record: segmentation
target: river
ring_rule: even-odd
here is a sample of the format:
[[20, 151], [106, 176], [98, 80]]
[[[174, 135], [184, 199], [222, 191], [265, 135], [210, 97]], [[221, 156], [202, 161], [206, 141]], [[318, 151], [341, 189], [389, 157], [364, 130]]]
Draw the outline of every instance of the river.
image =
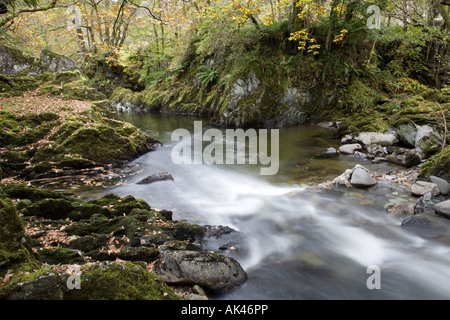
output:
[[[322, 152], [329, 147], [339, 147], [339, 141], [333, 138], [332, 132], [318, 126], [303, 126], [280, 129], [280, 167], [277, 175], [260, 176], [260, 165], [240, 165], [174, 164], [171, 160], [172, 149], [177, 143], [170, 140], [174, 129], [184, 128], [193, 133], [194, 121], [203, 121], [203, 129], [211, 128], [206, 119], [187, 116], [131, 112], [121, 114], [122, 119], [157, 137], [165, 144], [153, 152], [148, 153], [132, 162], [133, 169], [109, 187], [79, 192], [87, 196], [114, 192], [122, 197], [129, 194], [146, 200], [153, 208], [166, 209], [174, 211], [174, 220], [184, 219], [192, 223], [228, 226], [238, 231], [221, 240], [206, 240], [205, 247], [237, 259], [248, 273], [248, 281], [240, 287], [212, 298], [219, 299], [450, 299], [450, 223], [443, 218], [430, 216], [431, 221], [442, 227], [440, 234], [422, 235], [403, 230], [400, 220], [388, 217], [384, 209], [385, 204], [401, 201], [414, 201], [406, 187], [383, 180], [373, 191], [350, 188], [322, 191], [307, 187], [311, 184], [332, 179], [359, 162], [371, 170], [388, 171], [393, 167], [386, 164], [374, 165], [367, 161], [341, 155], [330, 156]], [[146, 185], [137, 185], [138, 180], [161, 171], [169, 171], [175, 180]], [[368, 266], [379, 266], [381, 289], [369, 289], [366, 282], [373, 273], [368, 273]], [[217, 247], [227, 243], [221, 250]]]

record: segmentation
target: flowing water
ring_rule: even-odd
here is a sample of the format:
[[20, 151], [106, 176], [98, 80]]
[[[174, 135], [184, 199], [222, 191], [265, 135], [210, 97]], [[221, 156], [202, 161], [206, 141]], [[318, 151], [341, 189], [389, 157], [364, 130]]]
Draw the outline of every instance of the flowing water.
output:
[[[184, 219], [192, 223], [229, 226], [240, 232], [224, 235], [222, 239], [205, 241], [206, 248], [236, 258], [248, 273], [248, 281], [239, 288], [214, 297], [218, 299], [450, 299], [450, 226], [447, 220], [432, 216], [428, 218], [441, 227], [437, 233], [419, 234], [403, 230], [400, 220], [387, 217], [384, 208], [388, 202], [413, 201], [406, 187], [383, 180], [372, 191], [349, 188], [326, 191], [309, 188], [308, 184], [332, 179], [357, 163], [361, 163], [373, 171], [387, 172], [391, 167], [385, 164], [377, 165], [350, 157], [323, 154], [328, 147], [337, 147], [339, 143], [328, 130], [313, 126], [304, 126], [280, 129], [280, 170], [276, 176], [260, 176], [259, 165], [221, 165], [191, 164], [175, 165], [171, 160], [171, 150], [178, 143], [170, 141], [172, 131], [181, 127], [193, 132], [195, 117], [140, 113], [123, 113], [122, 118], [161, 140], [164, 146], [137, 159], [132, 164], [136, 168], [108, 188], [84, 191], [80, 188], [79, 193], [89, 196], [112, 192], [122, 196], [130, 194], [146, 200], [154, 208], [174, 210], [174, 220]], [[380, 266], [381, 274], [381, 289], [369, 290], [366, 282], [371, 274], [366, 272], [370, 265]], [[135, 184], [140, 180], [159, 171], [169, 171], [175, 179], [146, 185]], [[203, 129], [208, 129], [207, 120], [203, 119]]]

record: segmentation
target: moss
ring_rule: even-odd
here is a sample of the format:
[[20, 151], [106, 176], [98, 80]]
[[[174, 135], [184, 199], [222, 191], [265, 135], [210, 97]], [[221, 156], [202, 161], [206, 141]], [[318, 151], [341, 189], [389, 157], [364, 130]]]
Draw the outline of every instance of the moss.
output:
[[114, 195], [107, 195], [101, 198], [88, 201], [87, 203], [94, 204], [102, 206], [108, 206], [112, 212], [111, 214], [115, 216], [119, 216], [126, 215], [130, 214], [134, 209], [139, 209], [152, 210], [148, 203], [141, 199], [137, 199], [131, 195], [121, 198]]
[[180, 299], [158, 276], [146, 270], [136, 263], [127, 262], [123, 265], [116, 263], [100, 266], [98, 265], [86, 272], [83, 272], [81, 276], [81, 289], [77, 290], [67, 290], [64, 294], [64, 299], [71, 300], [173, 300]]
[[433, 175], [450, 181], [450, 147], [446, 147], [444, 150], [436, 154], [428, 159], [423, 163], [423, 167], [420, 176], [423, 178], [427, 178]]
[[186, 222], [187, 221], [179, 221], [177, 222], [176, 222], [173, 228], [173, 233], [176, 240], [198, 240], [202, 239], [206, 231], [204, 227]]
[[39, 254], [42, 262], [53, 265], [60, 264], [84, 264], [85, 262], [84, 258], [75, 250], [64, 248], [47, 248], [42, 250], [39, 250]]
[[10, 198], [19, 199], [28, 199], [32, 201], [38, 201], [49, 198], [52, 199], [64, 199], [68, 200], [77, 201], [72, 194], [64, 192], [56, 192], [49, 190], [27, 185], [27, 184], [22, 183], [20, 184], [6, 184], [0, 185], [0, 193]]
[[61, 144], [68, 152], [77, 154], [87, 159], [102, 163], [110, 163], [116, 161], [124, 161], [134, 158], [139, 155], [139, 147], [140, 143], [145, 142], [145, 136], [135, 128], [134, 131], [135, 137], [122, 135], [117, 131], [110, 127], [102, 124], [97, 124], [90, 127], [84, 127], [77, 130], [67, 139]]
[[21, 116], [17, 116], [7, 112], [2, 112], [2, 117], [0, 121], [0, 146], [5, 147], [16, 147], [34, 143], [46, 136], [57, 123], [54, 122], [59, 118], [56, 114], [48, 113], [43, 113], [39, 115], [30, 114]]
[[73, 211], [69, 213], [68, 217], [72, 220], [77, 221], [84, 219], [89, 219], [95, 214], [99, 214], [107, 217], [111, 216], [111, 214], [110, 210], [101, 206], [95, 204], [87, 203], [82, 203], [78, 206], [73, 207]]
[[17, 270], [22, 269], [29, 269], [36, 268], [38, 265], [36, 258], [32, 252], [30, 244], [30, 239], [26, 235], [22, 223], [12, 202], [7, 198], [0, 196], [0, 270], [1, 276], [9, 269]]
[[57, 199], [44, 199], [37, 202], [25, 208], [22, 212], [25, 216], [34, 216], [43, 217], [49, 219], [64, 219], [68, 217], [70, 213], [74, 208], [71, 202], [65, 199], [59, 198]]

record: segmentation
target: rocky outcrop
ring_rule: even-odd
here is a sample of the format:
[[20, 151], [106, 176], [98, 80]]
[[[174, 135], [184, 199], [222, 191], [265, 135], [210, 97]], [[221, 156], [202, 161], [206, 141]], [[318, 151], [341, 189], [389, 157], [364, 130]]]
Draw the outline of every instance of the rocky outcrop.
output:
[[[0, 197], [0, 277], [4, 277], [4, 285], [0, 287], [0, 299], [174, 299], [178, 298], [165, 283], [183, 283], [196, 284], [210, 291], [222, 291], [242, 284], [248, 276], [236, 260], [202, 248], [201, 241], [207, 232], [207, 228], [184, 221], [173, 221], [170, 212], [153, 210], [145, 201], [129, 196], [121, 198], [112, 194], [96, 199], [85, 201], [66, 193], [55, 192], [21, 184], [0, 185], [0, 193], [21, 201], [17, 204], [18, 213], [8, 198]], [[73, 290], [66, 284], [70, 272], [62, 267], [82, 266], [83, 271], [78, 273], [81, 289]], [[231, 228], [208, 226], [208, 240], [234, 232]], [[22, 214], [27, 226], [27, 236], [18, 214]], [[33, 250], [42, 254], [34, 256]], [[41, 262], [46, 262], [48, 266], [42, 266]], [[121, 290], [112, 290], [119, 286]]]
[[3, 45], [0, 45], [0, 74], [5, 75], [15, 75], [21, 72], [23, 72], [31, 68], [37, 61], [30, 56], [17, 49]]

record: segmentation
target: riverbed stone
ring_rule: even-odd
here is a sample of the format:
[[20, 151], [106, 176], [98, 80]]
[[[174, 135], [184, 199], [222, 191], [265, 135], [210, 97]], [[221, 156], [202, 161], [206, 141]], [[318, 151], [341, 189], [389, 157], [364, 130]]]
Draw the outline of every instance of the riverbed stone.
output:
[[431, 182], [437, 184], [440, 191], [442, 195], [448, 195], [450, 192], [450, 183], [443, 179], [435, 176], [430, 176], [430, 178]]
[[391, 204], [386, 206], [385, 209], [390, 216], [395, 217], [401, 217], [410, 216], [414, 215], [414, 210], [415, 204], [413, 203], [394, 203], [396, 204]]
[[425, 217], [421, 215], [414, 215], [405, 219], [402, 223], [402, 227], [414, 227], [425, 228], [430, 226], [431, 222]]
[[148, 184], [160, 181], [174, 181], [174, 179], [172, 175], [170, 173], [166, 172], [160, 172], [155, 174], [154, 174], [139, 181], [137, 184]]
[[350, 184], [355, 187], [363, 188], [367, 188], [376, 185], [377, 183], [372, 177], [369, 172], [365, 167], [358, 165], [354, 168], [352, 175], [351, 174]]
[[430, 192], [433, 197], [440, 195], [440, 191], [437, 184], [428, 182], [421, 181], [417, 181], [416, 183], [411, 186], [411, 193], [417, 196], [423, 196], [427, 193]]
[[175, 251], [163, 253], [161, 259], [156, 262], [154, 266], [154, 272], [162, 278], [166, 283], [176, 285], [198, 285], [208, 290], [217, 291], [227, 290], [240, 285], [245, 282], [247, 278], [247, 274], [241, 266], [235, 259], [222, 255], [210, 252], [188, 251], [183, 251], [175, 250]]
[[394, 134], [388, 133], [367, 132], [363, 132], [358, 135], [353, 139], [361, 143], [366, 148], [372, 144], [377, 144], [383, 146], [391, 146], [398, 142], [398, 140]]
[[446, 200], [435, 205], [435, 209], [436, 213], [437, 214], [444, 217], [448, 219], [450, 219], [450, 200]]
[[362, 146], [361, 145], [357, 143], [358, 144], [346, 144], [339, 147], [339, 151], [342, 153], [348, 154], [352, 154], [357, 150], [361, 150], [362, 148]]

